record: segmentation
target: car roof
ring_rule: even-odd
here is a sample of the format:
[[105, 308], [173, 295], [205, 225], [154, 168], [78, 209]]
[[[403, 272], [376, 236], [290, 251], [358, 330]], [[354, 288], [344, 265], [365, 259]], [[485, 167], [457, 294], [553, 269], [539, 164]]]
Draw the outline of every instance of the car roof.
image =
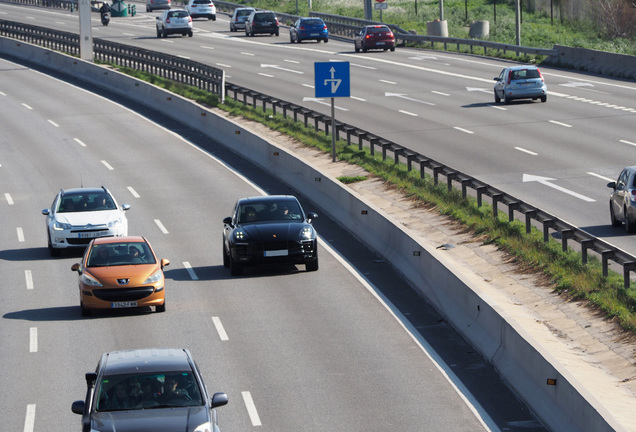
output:
[[235, 8], [235, 11], [240, 10], [249, 10], [253, 11], [256, 9], [252, 7], [241, 7], [239, 8]]
[[102, 367], [105, 367], [105, 373], [108, 375], [114, 375], [132, 373], [176, 372], [180, 371], [191, 370], [192, 368], [191, 362], [192, 358], [190, 352], [184, 348], [150, 348], [146, 349], [138, 349], [107, 352], [102, 355]]
[[296, 197], [292, 195], [270, 195], [268, 196], [263, 196], [247, 197], [239, 199], [239, 202], [242, 204], [248, 203], [253, 201], [256, 202], [275, 202], [283, 200], [292, 200], [297, 201]]
[[76, 188], [62, 189], [61, 191], [62, 195], [71, 194], [93, 193], [107, 192], [106, 188], [102, 187], [82, 187], [80, 188]]
[[93, 245], [100, 244], [119, 243], [123, 243], [127, 242], [134, 243], [144, 242], [147, 243], [147, 240], [142, 236], [112, 236], [110, 237], [100, 237], [93, 240]]
[[514, 66], [508, 67], [508, 69], [513, 70], [519, 70], [534, 69], [538, 69], [538, 67], [534, 65], [516, 65], [518, 66]]

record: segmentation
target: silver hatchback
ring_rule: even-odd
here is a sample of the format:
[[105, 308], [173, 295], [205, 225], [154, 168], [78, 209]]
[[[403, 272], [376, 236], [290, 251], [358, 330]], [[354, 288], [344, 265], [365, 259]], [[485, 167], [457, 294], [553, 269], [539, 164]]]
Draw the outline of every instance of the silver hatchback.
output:
[[625, 228], [628, 233], [636, 232], [636, 166], [624, 167], [617, 180], [606, 185], [613, 190], [610, 196], [609, 209], [611, 222], [612, 226], [619, 226], [624, 223]]
[[504, 68], [499, 76], [495, 77], [494, 95], [495, 103], [500, 103], [502, 98], [507, 105], [512, 99], [531, 99], [533, 100], [540, 99], [542, 103], [547, 101], [547, 87], [544, 79], [538, 67], [531, 65], [517, 66]]

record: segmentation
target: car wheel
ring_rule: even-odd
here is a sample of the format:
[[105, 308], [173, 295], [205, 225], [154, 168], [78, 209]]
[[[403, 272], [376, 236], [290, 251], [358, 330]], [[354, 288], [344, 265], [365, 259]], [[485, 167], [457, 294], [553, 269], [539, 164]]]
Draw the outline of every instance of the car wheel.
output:
[[84, 307], [82, 303], [80, 303], [81, 314], [81, 316], [86, 317], [93, 315], [91, 310]]
[[156, 312], [161, 313], [166, 311], [166, 304], [164, 299], [164, 303], [156, 306]]
[[59, 257], [60, 255], [61, 250], [53, 247], [50, 238], [50, 233], [48, 236], [48, 247], [49, 253], [51, 257]]
[[146, 12], [152, 12], [152, 11], [147, 5], [146, 10]]
[[395, 47], [393, 47], [389, 49], [391, 50], [389, 51], [394, 52], [395, 51]]
[[167, 32], [165, 28], [162, 31], [162, 36], [163, 38], [167, 38]]
[[243, 272], [243, 267], [237, 262], [230, 257], [230, 272], [232, 276], [238, 276], [242, 274]]
[[161, 37], [161, 33], [159, 29], [157, 28], [156, 34], [157, 32], [157, 38], [160, 38]]
[[323, 41], [324, 43], [328, 43], [328, 39], [326, 37]]
[[230, 25], [230, 30], [231, 32], [235, 32], [236, 30], [233, 25]]
[[508, 96], [506, 95], [504, 95], [504, 104], [506, 105], [510, 104], [510, 100]]
[[624, 216], [625, 222], [624, 220], [625, 228], [626, 232], [631, 233], [632, 233], [636, 232], [636, 223], [635, 223], [631, 221], [627, 212], [627, 208], [625, 206], [624, 211]]
[[225, 246], [225, 242], [223, 242], [223, 265], [225, 268], [229, 268], [230, 266], [230, 257], [228, 251], [227, 251]]
[[294, 42], [293, 36], [292, 36], [290, 32], [290, 43], [293, 44]]
[[364, 45], [362, 48], [362, 52], [365, 53], [367, 52], [367, 49]]
[[188, 37], [193, 37], [193, 31], [189, 31], [188, 33]]
[[610, 203], [610, 214], [611, 224], [613, 227], [617, 227], [621, 225], [623, 223], [615, 217], [615, 214], [612, 203]]
[[317, 271], [319, 267], [319, 264], [318, 259], [317, 257], [315, 261], [307, 262], [306, 265], [306, 271], [310, 272], [313, 271]]
[[501, 98], [498, 95], [496, 90], [494, 90], [494, 99], [496, 104], [500, 103], [501, 102]]
[[358, 53], [360, 52], [360, 50], [356, 44], [355, 46], [355, 52]]
[[545, 95], [541, 97], [541, 102], [544, 103], [547, 101], [547, 96]]
[[275, 35], [277, 38], [279, 35], [279, 30], [276, 30]]
[[212, 18], [213, 21], [216, 21], [216, 15], [213, 15]]

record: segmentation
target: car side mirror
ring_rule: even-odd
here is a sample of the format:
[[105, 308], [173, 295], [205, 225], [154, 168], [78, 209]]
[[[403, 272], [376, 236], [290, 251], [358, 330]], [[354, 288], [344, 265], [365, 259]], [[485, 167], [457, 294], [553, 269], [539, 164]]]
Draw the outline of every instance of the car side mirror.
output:
[[163, 258], [162, 260], [161, 258], [161, 267], [162, 269], [170, 264], [170, 261], [167, 259]]
[[223, 223], [227, 225], [232, 225], [232, 219], [231, 217], [227, 217], [223, 219]]
[[307, 215], [307, 219], [310, 223], [313, 219], [317, 219], [318, 218], [318, 214], [314, 212], [308, 212]]
[[44, 215], [47, 215], [47, 217], [50, 213], [50, 209], [46, 208], [48, 209], [43, 209], [41, 213]]
[[78, 400], [73, 402], [71, 407], [71, 411], [76, 414], [83, 415], [84, 413], [85, 405], [85, 401], [81, 400]]
[[75, 271], [81, 274], [81, 268], [79, 263], [76, 263], [72, 265], [71, 268], [72, 271]]
[[157, 15], [156, 20], [160, 20], [160, 16], [158, 16]]
[[495, 77], [493, 78], [495, 81], [499, 81], [499, 77]]
[[607, 187], [611, 188], [615, 190], [616, 188], [616, 182], [612, 181], [607, 184]]
[[122, 210], [126, 211], [130, 209], [131, 208], [130, 204], [123, 204], [122, 206]]
[[211, 407], [214, 408], [226, 405], [228, 402], [228, 398], [226, 393], [222, 392], [218, 392], [213, 395], [213, 396], [211, 400]]

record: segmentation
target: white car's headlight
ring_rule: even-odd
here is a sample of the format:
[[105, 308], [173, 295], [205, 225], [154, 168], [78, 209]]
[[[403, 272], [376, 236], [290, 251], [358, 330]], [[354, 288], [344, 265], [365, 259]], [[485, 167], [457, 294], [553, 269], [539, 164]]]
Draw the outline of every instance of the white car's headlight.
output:
[[305, 226], [304, 226], [300, 233], [300, 238], [303, 239], [311, 239], [313, 235], [313, 229], [311, 226], [307, 225]]
[[161, 280], [161, 279], [163, 275], [162, 270], [158, 270], [145, 280], [143, 284], [151, 284]]
[[85, 273], [83, 273], [81, 277], [81, 281], [86, 285], [97, 287], [99, 287], [103, 286], [100, 282], [89, 274]]
[[53, 225], [54, 230], [60, 231], [67, 230], [71, 229], [71, 224], [58, 222], [59, 221], [55, 221]]
[[210, 422], [206, 422], [206, 423], [200, 425], [193, 431], [196, 432], [212, 432], [212, 427]]
[[111, 228], [117, 227], [124, 224], [123, 223], [122, 218], [119, 218], [119, 219], [111, 221], [108, 223], [108, 227]]

